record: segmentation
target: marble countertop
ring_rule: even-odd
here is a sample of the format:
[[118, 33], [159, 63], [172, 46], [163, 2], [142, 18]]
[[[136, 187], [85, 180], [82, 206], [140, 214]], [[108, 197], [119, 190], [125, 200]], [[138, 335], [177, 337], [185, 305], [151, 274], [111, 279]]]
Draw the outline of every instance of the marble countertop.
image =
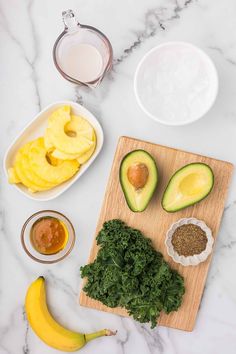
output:
[[[48, 347], [37, 338], [29, 327], [25, 317], [23, 304], [27, 286], [39, 275], [45, 275], [48, 281], [49, 305], [56, 318], [64, 325], [87, 333], [105, 327], [118, 330], [116, 337], [102, 338], [90, 343], [80, 353], [113, 354], [200, 354], [234, 354], [236, 350], [236, 249], [236, 195], [236, 178], [232, 181], [222, 223], [195, 328], [192, 333], [161, 327], [151, 330], [148, 325], [141, 325], [130, 319], [80, 307], [76, 301], [81, 283], [79, 268], [87, 261], [117, 141], [120, 135], [127, 135], [158, 143], [183, 149], [236, 163], [236, 83], [236, 41], [235, 20], [236, 4], [235, 0], [222, 1], [210, 0], [151, 0], [141, 1], [71, 0], [35, 1], [0, 0], [0, 38], [1, 52], [0, 59], [1, 157], [9, 144], [25, 125], [43, 108], [54, 101], [66, 99], [81, 103], [96, 115], [104, 128], [105, 138], [104, 148], [96, 161], [76, 184], [60, 197], [50, 202], [36, 202], [27, 199], [8, 184], [1, 169], [0, 223], [0, 354], [51, 354], [59, 352]], [[219, 74], [220, 88], [216, 103], [209, 113], [201, 121], [182, 127], [166, 127], [154, 122], [144, 115], [136, 103], [133, 90], [133, 78], [135, 69], [142, 56], [155, 45], [170, 40], [189, 41], [205, 50], [215, 62]], [[92, 90], [75, 86], [64, 80], [54, 68], [51, 52], [56, 38], [62, 30], [61, 11], [70, 8], [74, 9], [81, 23], [86, 23], [99, 28], [110, 38], [114, 49], [114, 68], [98, 89]], [[28, 216], [37, 211], [46, 208], [60, 211], [66, 214], [74, 224], [77, 235], [77, 242], [71, 255], [61, 263], [49, 266], [36, 263], [26, 256], [21, 246], [19, 233], [22, 225]]]

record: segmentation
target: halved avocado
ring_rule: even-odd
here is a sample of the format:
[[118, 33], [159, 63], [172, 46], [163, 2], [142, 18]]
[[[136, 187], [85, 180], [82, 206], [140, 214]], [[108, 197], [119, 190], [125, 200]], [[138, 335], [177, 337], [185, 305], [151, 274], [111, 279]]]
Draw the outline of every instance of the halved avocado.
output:
[[151, 155], [144, 150], [134, 150], [127, 154], [123, 159], [120, 166], [119, 176], [122, 189], [127, 203], [130, 209], [135, 212], [141, 212], [145, 210], [148, 204], [152, 197], [157, 185], [158, 179], [158, 172], [157, 167], [155, 161]]
[[214, 184], [214, 175], [212, 169], [206, 164], [198, 162], [200, 163], [193, 163], [186, 165], [180, 169], [176, 171], [174, 175], [171, 178], [167, 186], [163, 195], [162, 202], [162, 208], [168, 212], [175, 212], [185, 208], [189, 206], [193, 205], [208, 196], [212, 189]]

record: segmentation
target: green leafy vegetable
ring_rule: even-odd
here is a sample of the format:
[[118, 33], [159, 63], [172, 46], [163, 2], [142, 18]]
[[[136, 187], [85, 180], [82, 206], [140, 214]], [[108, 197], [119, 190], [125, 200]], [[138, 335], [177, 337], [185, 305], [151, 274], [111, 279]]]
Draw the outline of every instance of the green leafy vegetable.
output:
[[168, 313], [175, 311], [180, 307], [183, 295], [185, 291], [183, 278], [165, 262], [161, 253], [156, 251], [151, 244], [151, 240], [143, 236], [141, 232], [128, 226], [120, 220], [111, 220], [104, 223], [103, 227], [97, 237], [97, 243], [100, 247], [97, 257], [93, 263], [81, 267], [81, 277], [87, 277], [87, 282], [84, 288], [85, 293], [92, 298], [100, 301], [107, 306], [113, 308], [119, 306], [124, 307], [133, 318], [141, 323], [150, 322], [153, 329], [162, 310]]

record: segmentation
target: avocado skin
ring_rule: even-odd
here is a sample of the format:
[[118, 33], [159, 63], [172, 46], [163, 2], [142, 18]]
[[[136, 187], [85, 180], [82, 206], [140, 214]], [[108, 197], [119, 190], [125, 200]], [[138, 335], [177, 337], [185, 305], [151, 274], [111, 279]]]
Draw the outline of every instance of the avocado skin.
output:
[[[119, 174], [119, 178], [123, 193], [125, 197], [126, 202], [130, 210], [135, 213], [142, 212], [146, 209], [155, 191], [158, 183], [158, 175], [159, 177], [157, 165], [152, 155], [145, 150], [141, 149], [135, 149], [137, 150], [133, 150], [126, 154], [121, 161], [120, 165]], [[128, 197], [127, 194], [126, 187], [123, 182], [122, 177], [122, 166], [125, 160], [130, 156], [136, 153], [137, 152], [142, 152], [146, 154], [151, 161], [152, 159], [153, 164], [155, 168], [156, 174], [156, 180], [155, 185], [152, 191], [151, 192], [149, 197], [144, 206], [144, 207], [139, 210], [135, 210], [130, 202]]]
[[[170, 213], [174, 213], [181, 210], [185, 209], [198, 203], [205, 199], [211, 192], [214, 186], [214, 174], [212, 169], [208, 164], [201, 162], [194, 162], [196, 163], [192, 163], [185, 165], [176, 171], [171, 177], [165, 189], [163, 194], [161, 203], [162, 207], [166, 212]], [[194, 202], [183, 207], [178, 208], [174, 210], [166, 210], [163, 204], [164, 197], [166, 192], [171, 184], [171, 183], [173, 179], [180, 171], [184, 169], [188, 166], [192, 166], [190, 165], [203, 165], [207, 167], [211, 172], [212, 178], [212, 182], [211, 187], [208, 193], [203, 197], [195, 202]]]

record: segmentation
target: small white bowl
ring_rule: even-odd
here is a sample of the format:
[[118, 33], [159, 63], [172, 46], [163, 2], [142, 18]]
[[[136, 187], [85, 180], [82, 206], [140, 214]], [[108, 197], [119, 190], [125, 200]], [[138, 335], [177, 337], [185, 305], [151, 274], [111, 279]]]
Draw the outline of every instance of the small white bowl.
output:
[[218, 91], [218, 76], [215, 65], [208, 55], [201, 49], [189, 43], [183, 42], [168, 42], [155, 47], [145, 54], [139, 63], [136, 70], [134, 78], [134, 90], [137, 101], [142, 110], [152, 119], [165, 125], [176, 126], [186, 125], [199, 119], [205, 115], [214, 104]]
[[19, 148], [26, 143], [40, 136], [44, 135], [49, 115], [60, 106], [65, 105], [70, 105], [75, 115], [80, 115], [87, 119], [95, 129], [97, 140], [96, 148], [91, 158], [86, 163], [82, 165], [78, 172], [69, 180], [50, 190], [33, 193], [29, 192], [25, 186], [21, 184], [14, 184], [13, 186], [20, 192], [29, 198], [38, 201], [49, 201], [59, 196], [78, 180], [94, 161], [100, 152], [102, 148], [104, 137], [102, 128], [100, 124], [93, 114], [84, 107], [77, 103], [70, 101], [60, 101], [49, 105], [38, 114], [32, 120], [15, 139], [11, 144], [5, 154], [4, 159], [4, 169], [7, 179], [8, 177], [8, 169], [13, 166], [14, 159]]
[[[212, 251], [214, 240], [212, 233], [209, 227], [202, 221], [195, 218], [183, 218], [172, 224], [166, 235], [165, 244], [167, 248], [167, 252], [170, 257], [176, 262], [181, 264], [184, 266], [195, 266], [199, 264], [200, 263], [205, 261]], [[185, 224], [193, 224], [198, 226], [204, 231], [205, 231], [207, 238], [207, 244], [205, 250], [199, 254], [198, 254], [191, 256], [181, 256], [175, 251], [171, 241], [172, 241], [172, 237], [176, 229]]]

